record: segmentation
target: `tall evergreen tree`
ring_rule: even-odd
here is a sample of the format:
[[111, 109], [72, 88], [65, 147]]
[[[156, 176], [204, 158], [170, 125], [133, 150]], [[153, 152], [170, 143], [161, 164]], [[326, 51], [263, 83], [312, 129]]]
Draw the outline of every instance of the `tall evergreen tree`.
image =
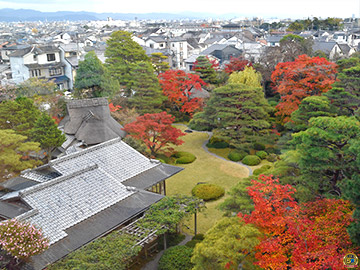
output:
[[309, 121], [312, 117], [329, 116], [334, 116], [334, 113], [331, 112], [331, 106], [330, 102], [328, 98], [324, 96], [311, 96], [304, 99], [299, 106], [298, 110], [294, 111], [291, 115], [291, 121], [285, 124], [285, 127], [292, 130], [296, 132], [300, 131], [305, 130], [309, 127]]
[[338, 116], [340, 117], [316, 117], [309, 120], [310, 127], [304, 131], [302, 131], [293, 135], [293, 141], [299, 154], [299, 165], [303, 179], [299, 185], [306, 188], [312, 197], [334, 195], [339, 196], [343, 193], [338, 184], [345, 179], [350, 179], [355, 172], [359, 173], [357, 161], [359, 159], [360, 147], [360, 122], [354, 117]]
[[211, 84], [217, 84], [218, 82], [217, 75], [214, 68], [212, 63], [210, 61], [206, 56], [199, 56], [196, 60], [194, 67], [194, 71], [199, 74], [200, 78], [205, 82]]
[[95, 97], [110, 96], [120, 89], [120, 87], [117, 81], [111, 78], [107, 70], [103, 65], [94, 52], [91, 51], [85, 55], [84, 61], [80, 61], [76, 76], [74, 85], [75, 89], [75, 96], [81, 98], [88, 98]]
[[150, 57], [151, 62], [158, 76], [161, 73], [163, 73], [170, 69], [169, 63], [166, 60], [169, 58], [161, 53], [152, 53]]
[[355, 64], [355, 66], [345, 68], [341, 70], [337, 77], [338, 81], [333, 84], [333, 88], [323, 95], [328, 97], [331, 102], [332, 110], [338, 115], [342, 115], [351, 116], [355, 115], [360, 106], [360, 63], [353, 61], [348, 60], [347, 65], [343, 62], [343, 67], [347, 67], [348, 65]]
[[66, 139], [64, 134], [58, 129], [56, 124], [54, 120], [49, 116], [45, 113], [43, 113], [40, 118], [36, 122], [34, 127], [31, 131], [31, 139], [37, 142], [39, 142], [42, 149], [46, 150], [48, 159], [49, 162], [51, 159], [51, 153], [54, 148], [60, 146], [64, 143]]
[[34, 124], [40, 116], [41, 112], [37, 109], [32, 100], [24, 97], [20, 97], [13, 101], [5, 101], [0, 104], [0, 129], [12, 129], [17, 133], [25, 136], [29, 136], [29, 132], [34, 126]]
[[160, 107], [162, 103], [166, 98], [163, 94], [158, 79], [155, 74], [151, 63], [143, 61], [138, 61], [133, 67], [131, 71], [131, 85], [132, 95], [129, 99], [129, 103], [131, 107], [136, 108], [136, 111], [141, 114], [148, 113], [156, 113], [161, 112]]
[[107, 40], [107, 46], [105, 52], [106, 61], [106, 65], [110, 73], [114, 78], [118, 80], [121, 86], [127, 86], [131, 78], [130, 72], [131, 70], [131, 65], [139, 61], [149, 61], [149, 59], [146, 55], [144, 50], [139, 44], [132, 40], [132, 36], [131, 33], [124, 31], [116, 31], [111, 34], [110, 39]]
[[204, 115], [209, 119], [210, 125], [215, 126], [218, 131], [220, 136], [225, 140], [229, 140], [230, 144], [234, 146], [243, 148], [250, 147], [250, 144], [266, 140], [270, 134], [269, 113], [272, 110], [265, 98], [262, 89], [242, 84], [228, 84], [224, 86], [217, 88], [213, 91], [213, 95], [210, 99], [204, 111]]
[[16, 134], [14, 130], [6, 129], [0, 129], [0, 182], [4, 181], [8, 178], [12, 177], [16, 174], [25, 169], [32, 168], [36, 165], [40, 165], [42, 162], [29, 158], [29, 152], [36, 152], [40, 150], [39, 144], [35, 142], [26, 142], [27, 138], [28, 137]]

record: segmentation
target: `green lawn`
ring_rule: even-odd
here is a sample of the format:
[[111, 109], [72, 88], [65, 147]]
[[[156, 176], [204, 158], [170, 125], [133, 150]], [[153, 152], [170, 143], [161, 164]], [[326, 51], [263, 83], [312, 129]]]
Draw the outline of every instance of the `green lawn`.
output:
[[[181, 194], [190, 195], [193, 187], [199, 182], [204, 182], [217, 184], [223, 187], [227, 191], [238, 182], [242, 178], [248, 176], [248, 170], [241, 165], [225, 161], [208, 154], [202, 147], [203, 144], [209, 136], [205, 133], [194, 132], [186, 135], [182, 138], [185, 142], [184, 144], [174, 148], [178, 151], [185, 151], [194, 154], [197, 158], [194, 163], [181, 165], [185, 170], [172, 177], [167, 180], [167, 195]], [[222, 212], [217, 209], [217, 205], [224, 200], [225, 196], [217, 201], [206, 203], [207, 209], [198, 216], [198, 233], [204, 233], [222, 216]], [[193, 233], [193, 217], [185, 224], [190, 227], [190, 231], [186, 231], [189, 233]], [[183, 130], [186, 128], [177, 126], [176, 127]]]

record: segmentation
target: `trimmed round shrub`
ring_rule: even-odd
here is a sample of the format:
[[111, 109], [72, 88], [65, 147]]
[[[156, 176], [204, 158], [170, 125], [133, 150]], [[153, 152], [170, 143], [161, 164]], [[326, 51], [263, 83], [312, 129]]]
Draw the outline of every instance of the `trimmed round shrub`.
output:
[[257, 165], [261, 163], [261, 159], [258, 156], [254, 155], [249, 155], [245, 156], [242, 160], [242, 163], [249, 166], [253, 166]]
[[272, 162], [278, 161], [277, 160], [277, 155], [272, 153], [270, 154], [266, 157], [267, 161]]
[[180, 151], [175, 153], [174, 152], [173, 157], [177, 158], [176, 159], [176, 164], [188, 164], [194, 162], [196, 160], [196, 156], [188, 152], [184, 152]]
[[256, 153], [256, 154], [259, 158], [264, 159], [269, 155], [264, 151], [259, 151], [257, 152]]
[[254, 175], [258, 175], [262, 174], [266, 171], [271, 168], [271, 165], [267, 165], [269, 164], [265, 165], [264, 165], [260, 168], [254, 170], [253, 173]]
[[265, 145], [261, 143], [256, 142], [256, 143], [253, 144], [254, 149], [257, 150], [265, 150]]
[[193, 251], [193, 249], [186, 246], [175, 246], [164, 251], [164, 253], [160, 259], [159, 261], [158, 270], [188, 270], [192, 269], [194, 265], [191, 263], [191, 259]]
[[200, 243], [201, 242], [203, 241], [201, 240], [192, 240], [188, 242], [184, 245], [190, 248], [195, 248], [196, 244]]
[[203, 201], [215, 200], [223, 196], [225, 192], [224, 188], [223, 188], [220, 186], [213, 184], [198, 184], [200, 185], [196, 185], [192, 190], [192, 195], [199, 198], [205, 200]]
[[237, 162], [241, 160], [247, 155], [249, 154], [243, 151], [232, 151], [228, 154], [228, 158], [232, 161], [233, 161]]

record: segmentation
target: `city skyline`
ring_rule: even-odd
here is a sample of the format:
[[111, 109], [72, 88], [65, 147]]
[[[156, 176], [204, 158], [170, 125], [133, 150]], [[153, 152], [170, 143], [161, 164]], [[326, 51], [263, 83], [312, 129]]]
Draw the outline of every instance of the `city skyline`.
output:
[[343, 0], [339, 5], [339, 1], [314, 0], [287, 0], [275, 0], [271, 1], [265, 0], [253, 0], [252, 2], [241, 0], [222, 0], [221, 2], [217, 0], [198, 0], [194, 1], [188, 0], [179, 1], [177, 5], [173, 5], [166, 0], [148, 1], [143, 0], [125, 3], [119, 1], [109, 0], [79, 0], [75, 1], [67, 0], [22, 0], [0, 1], [0, 8], [27, 9], [31, 9], [45, 12], [68, 11], [84, 11], [102, 13], [169, 13], [177, 14], [182, 13], [187, 13], [192, 14], [197, 13], [201, 14], [218, 15], [231, 14], [235, 16], [260, 17], [298, 18], [315, 17], [320, 17], [324, 18], [329, 17], [350, 17], [352, 16], [359, 17], [359, 0]]

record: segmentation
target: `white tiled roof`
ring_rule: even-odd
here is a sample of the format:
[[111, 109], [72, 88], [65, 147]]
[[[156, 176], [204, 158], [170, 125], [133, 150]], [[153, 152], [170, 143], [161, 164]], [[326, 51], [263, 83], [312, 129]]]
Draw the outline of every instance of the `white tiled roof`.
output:
[[33, 208], [33, 210], [17, 217], [18, 219], [30, 222], [41, 227], [46, 237], [50, 238], [50, 244], [54, 243], [66, 236], [65, 230], [111, 206], [126, 198], [134, 193], [134, 191], [129, 191], [120, 181], [116, 179], [96, 165], [91, 165], [79, 170], [80, 166], [70, 172], [70, 169], [65, 175], [29, 188], [20, 193], [23, 200]]

